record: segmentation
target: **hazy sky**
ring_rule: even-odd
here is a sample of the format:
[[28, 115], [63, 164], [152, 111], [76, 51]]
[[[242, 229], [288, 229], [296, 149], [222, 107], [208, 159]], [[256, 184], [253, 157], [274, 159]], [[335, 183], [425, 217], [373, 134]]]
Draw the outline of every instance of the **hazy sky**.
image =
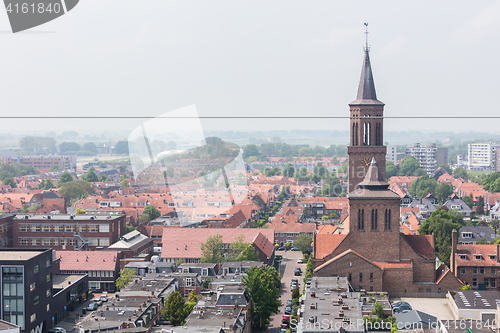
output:
[[[200, 116], [349, 116], [348, 102], [355, 100], [363, 56], [364, 22], [369, 22], [371, 58], [378, 98], [386, 104], [385, 116], [500, 116], [497, 100], [500, 89], [498, 57], [500, 49], [500, 1], [319, 1], [259, 1], [81, 0], [78, 6], [62, 17], [24, 33], [12, 34], [5, 10], [0, 12], [0, 42], [2, 46], [0, 96], [2, 115], [93, 116], [154, 116], [195, 103]], [[205, 120], [201, 121], [205, 129], [261, 130], [303, 128], [347, 129], [347, 120]], [[38, 129], [49, 131], [76, 130], [93, 127], [111, 130], [117, 127], [127, 131], [136, 127], [142, 120], [84, 121], [32, 120], [2, 121], [4, 131], [24, 131]], [[459, 131], [479, 129], [493, 131], [500, 127], [500, 119], [412, 120], [387, 120], [385, 130], [444, 130]]]

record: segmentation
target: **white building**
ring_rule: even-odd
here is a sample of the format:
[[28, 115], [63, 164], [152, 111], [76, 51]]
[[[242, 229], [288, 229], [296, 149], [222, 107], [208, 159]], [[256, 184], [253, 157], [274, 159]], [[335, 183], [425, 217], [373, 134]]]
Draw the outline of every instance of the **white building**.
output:
[[493, 148], [491, 143], [475, 143], [471, 144], [468, 144], [468, 170], [481, 170], [488, 169], [492, 168], [494, 159], [493, 156]]

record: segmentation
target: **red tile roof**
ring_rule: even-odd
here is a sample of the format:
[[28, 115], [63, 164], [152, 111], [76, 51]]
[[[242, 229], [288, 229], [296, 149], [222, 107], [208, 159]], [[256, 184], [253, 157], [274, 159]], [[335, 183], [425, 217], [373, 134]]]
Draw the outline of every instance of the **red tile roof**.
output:
[[60, 267], [61, 271], [114, 271], [116, 268], [117, 262], [119, 262], [118, 256], [118, 252], [114, 251], [56, 251], [56, 257], [60, 257]]
[[431, 260], [435, 258], [434, 247], [434, 240], [432, 235], [402, 235], [402, 239], [403, 237], [413, 249], [416, 253], [422, 256], [427, 259]]

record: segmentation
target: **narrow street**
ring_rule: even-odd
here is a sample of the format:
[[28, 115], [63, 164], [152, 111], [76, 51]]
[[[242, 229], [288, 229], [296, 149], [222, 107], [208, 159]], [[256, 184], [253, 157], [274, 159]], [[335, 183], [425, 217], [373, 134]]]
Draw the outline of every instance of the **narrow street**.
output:
[[[278, 314], [271, 317], [268, 331], [274, 333], [279, 333], [282, 321], [282, 316], [284, 315], [284, 311], [287, 300], [291, 298], [291, 294], [290, 287], [292, 278], [297, 278], [299, 282], [300, 291], [302, 292], [304, 284], [303, 281], [306, 265], [306, 263], [300, 264], [297, 263], [297, 259], [302, 257], [302, 252], [298, 251], [277, 251], [276, 254], [284, 257], [281, 264], [280, 272], [282, 276], [280, 292], [282, 306]], [[294, 271], [296, 267], [300, 267], [302, 271], [301, 276], [294, 276]]]

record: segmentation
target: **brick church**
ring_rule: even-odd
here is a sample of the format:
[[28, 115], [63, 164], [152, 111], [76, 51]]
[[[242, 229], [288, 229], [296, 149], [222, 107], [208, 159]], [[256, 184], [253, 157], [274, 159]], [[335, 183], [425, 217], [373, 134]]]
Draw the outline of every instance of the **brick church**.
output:
[[383, 114], [384, 104], [377, 99], [369, 55], [369, 48], [365, 45], [363, 66], [356, 100], [350, 103], [350, 144], [347, 149], [348, 153], [349, 181], [348, 187], [349, 215], [333, 234], [316, 234], [314, 240], [314, 276], [347, 276], [352, 287], [357, 290], [389, 292], [391, 296], [434, 297], [445, 297], [447, 291], [459, 289], [462, 284], [443, 263], [439, 268], [435, 252], [433, 235], [406, 235], [400, 232], [400, 196], [388, 189], [389, 185], [385, 180], [386, 146], [383, 145]]

